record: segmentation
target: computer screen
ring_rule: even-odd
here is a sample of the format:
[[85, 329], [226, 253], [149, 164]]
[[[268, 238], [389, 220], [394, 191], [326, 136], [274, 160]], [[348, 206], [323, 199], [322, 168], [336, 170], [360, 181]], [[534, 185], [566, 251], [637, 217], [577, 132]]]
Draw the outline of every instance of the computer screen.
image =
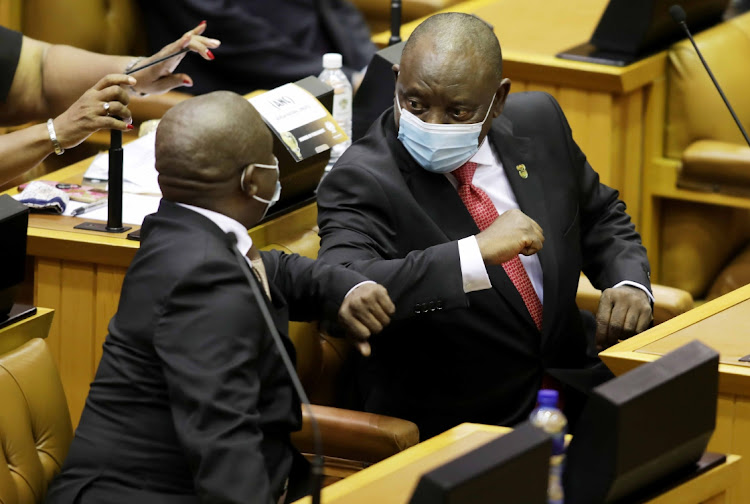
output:
[[689, 473], [703, 454], [715, 427], [719, 375], [718, 371], [719, 353], [695, 340], [653, 362], [643, 365], [594, 389], [574, 432], [567, 454], [564, 482], [566, 504], [619, 502], [667, 479]]

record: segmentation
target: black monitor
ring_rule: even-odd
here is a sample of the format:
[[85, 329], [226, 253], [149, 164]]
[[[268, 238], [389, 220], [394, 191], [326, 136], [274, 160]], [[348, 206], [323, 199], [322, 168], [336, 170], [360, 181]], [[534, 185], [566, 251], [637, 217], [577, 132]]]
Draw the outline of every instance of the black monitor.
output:
[[687, 23], [693, 32], [710, 27], [721, 21], [724, 12], [729, 4], [729, 0], [610, 0], [589, 42], [560, 53], [558, 57], [575, 60], [619, 66], [623, 66], [662, 50], [684, 37], [683, 29], [670, 17], [669, 8], [673, 5], [681, 5], [687, 14]]
[[639, 367], [594, 389], [574, 432], [567, 454], [564, 482], [566, 504], [628, 502], [638, 496], [689, 476], [697, 471], [696, 464], [702, 456], [715, 427], [718, 387], [718, 353], [695, 340], [653, 362]]
[[24, 281], [28, 221], [29, 209], [8, 195], [0, 195], [0, 240], [2, 244], [0, 248], [0, 324], [7, 323], [9, 315], [14, 304], [17, 287]]
[[423, 475], [410, 499], [409, 504], [484, 504], [489, 502], [499, 504], [547, 504], [547, 486], [552, 443], [550, 435], [526, 422], [509, 433], [498, 438]]
[[377, 52], [369, 63], [367, 71], [359, 88], [353, 99], [352, 130], [352, 140], [355, 141], [361, 138], [380, 115], [388, 108], [394, 104], [395, 84], [395, 74], [392, 69], [393, 65], [400, 62], [405, 42], [401, 42], [385, 48]]

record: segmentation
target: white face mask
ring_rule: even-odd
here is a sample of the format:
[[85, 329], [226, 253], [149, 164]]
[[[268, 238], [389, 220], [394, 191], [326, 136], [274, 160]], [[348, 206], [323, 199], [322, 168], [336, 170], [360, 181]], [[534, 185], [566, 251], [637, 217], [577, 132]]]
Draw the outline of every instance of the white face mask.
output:
[[[279, 201], [281, 190], [279, 167], [278, 159], [274, 156], [274, 164], [270, 165], [255, 163], [248, 166], [248, 168], [250, 167], [266, 169], [274, 169], [276, 172], [277, 178], [275, 190], [270, 200], [264, 199], [254, 194], [250, 196], [255, 200], [266, 204], [266, 207], [260, 220], [262, 220], [266, 215], [268, 211], [273, 205]], [[244, 179], [247, 172], [247, 168], [243, 170], [241, 177], [241, 187], [243, 192], [245, 192]]]
[[459, 167], [474, 156], [479, 148], [478, 140], [484, 123], [487, 119], [494, 103], [494, 94], [491, 103], [483, 120], [477, 123], [463, 124], [438, 124], [426, 123], [407, 110], [401, 108], [398, 98], [396, 96], [395, 101], [400, 113], [398, 138], [417, 163], [426, 170], [435, 173], [448, 173]]

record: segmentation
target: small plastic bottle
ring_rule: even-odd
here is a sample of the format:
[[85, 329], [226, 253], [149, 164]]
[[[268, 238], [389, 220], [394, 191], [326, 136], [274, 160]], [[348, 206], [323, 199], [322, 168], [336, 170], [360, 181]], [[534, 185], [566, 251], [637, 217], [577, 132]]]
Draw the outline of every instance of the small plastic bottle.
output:
[[[351, 138], [352, 118], [352, 87], [345, 74], [342, 70], [342, 58], [341, 54], [335, 53], [326, 53], [323, 57], [323, 65], [324, 69], [319, 77], [321, 81], [326, 83], [332, 87], [334, 92], [333, 105], [333, 117], [347, 135]], [[351, 144], [350, 139], [345, 142], [335, 145], [331, 149], [331, 154], [327, 170], [331, 168], [336, 161]]]
[[532, 424], [550, 434], [553, 440], [553, 448], [550, 463], [548, 487], [548, 504], [564, 504], [564, 496], [562, 479], [565, 455], [565, 436], [567, 429], [567, 420], [564, 414], [558, 408], [558, 392], [554, 390], [543, 389], [538, 392], [538, 407], [532, 411], [529, 418]]

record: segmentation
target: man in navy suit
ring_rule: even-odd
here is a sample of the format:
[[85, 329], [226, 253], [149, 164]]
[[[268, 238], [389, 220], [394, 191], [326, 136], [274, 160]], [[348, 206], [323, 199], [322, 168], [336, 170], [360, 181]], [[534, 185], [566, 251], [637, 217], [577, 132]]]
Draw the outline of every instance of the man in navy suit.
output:
[[[343, 155], [318, 189], [321, 260], [350, 267], [383, 284], [395, 301], [397, 321], [372, 340], [373, 354], [359, 369], [360, 406], [369, 411], [405, 418], [418, 424], [423, 439], [466, 421], [510, 426], [524, 419], [535, 405], [537, 391], [546, 375], [577, 386], [595, 383], [594, 374], [602, 366], [594, 351], [646, 328], [652, 320], [648, 257], [616, 191], [602, 184], [573, 139], [571, 131], [557, 102], [545, 93], [521, 93], [508, 96], [511, 82], [502, 76], [502, 55], [496, 36], [484, 22], [470, 15], [450, 13], [433, 16], [416, 28], [404, 48], [397, 75], [394, 103], [373, 125], [367, 134]], [[575, 298], [581, 270], [604, 292], [597, 316], [596, 342], [587, 336]], [[577, 404], [572, 391], [567, 396], [569, 406]]]
[[197, 58], [186, 58], [182, 65], [185, 71], [195, 78], [194, 87], [185, 90], [197, 94], [223, 89], [231, 90], [243, 94], [258, 89], [271, 89], [311, 75], [319, 75], [322, 70], [322, 54], [329, 52], [342, 53], [343, 69], [350, 81], [356, 85], [361, 78], [360, 73], [369, 63], [376, 50], [370, 39], [370, 32], [360, 12], [347, 0], [184, 0], [165, 2], [141, 0], [140, 4], [145, 16], [149, 47], [161, 47], [162, 41], [181, 35], [184, 26], [206, 20], [223, 42], [216, 52], [216, 59], [205, 64]]
[[[357, 273], [277, 251], [259, 253], [246, 231], [260, 220], [278, 193], [278, 165], [273, 155], [271, 134], [254, 108], [243, 98], [231, 92], [217, 92], [180, 103], [166, 114], [157, 129], [155, 161], [164, 198], [157, 212], [144, 220], [141, 246], [127, 272], [117, 312], [110, 323], [102, 357], [63, 470], [51, 486], [47, 503], [248, 503], [279, 503], [304, 495], [305, 462], [290, 443], [289, 433], [301, 427], [300, 402], [261, 313], [259, 302], [266, 305], [293, 361], [296, 352], [287, 335], [288, 320], [338, 319], [367, 353], [367, 337], [387, 324], [394, 308], [384, 288]], [[256, 301], [245, 273], [250, 268], [264, 298]]]

